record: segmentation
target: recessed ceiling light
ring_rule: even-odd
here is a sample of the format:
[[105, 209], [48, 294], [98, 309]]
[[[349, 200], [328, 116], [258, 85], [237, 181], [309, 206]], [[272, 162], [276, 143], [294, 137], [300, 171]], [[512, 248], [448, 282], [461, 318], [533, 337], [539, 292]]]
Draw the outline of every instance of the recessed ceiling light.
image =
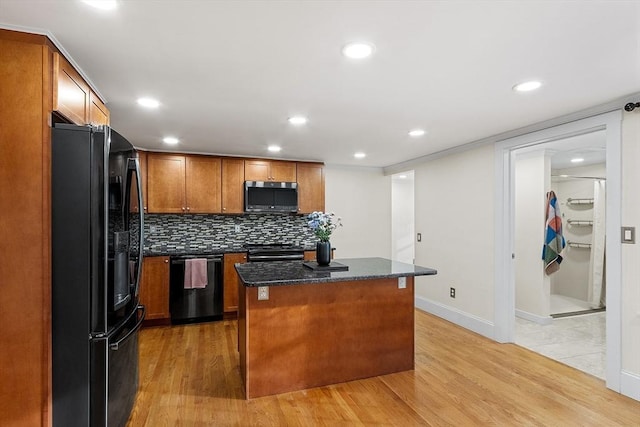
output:
[[138, 104], [146, 108], [158, 108], [160, 104], [159, 101], [156, 100], [152, 98], [148, 98], [144, 97], [145, 98], [139, 98], [137, 101]]
[[414, 137], [418, 137], [423, 136], [426, 132], [422, 129], [415, 129], [408, 132], [409, 136]]
[[539, 81], [527, 81], [515, 85], [512, 89], [517, 92], [526, 92], [535, 90], [541, 87], [542, 85], [543, 84]]
[[294, 125], [303, 125], [307, 123], [307, 118], [303, 116], [293, 116], [288, 118], [289, 123], [293, 124]]
[[116, 0], [83, 0], [83, 2], [95, 8], [103, 10], [112, 10], [116, 8], [117, 4]]
[[342, 50], [343, 55], [350, 58], [355, 59], [363, 59], [371, 55], [374, 51], [374, 46], [371, 44], [360, 42], [353, 42], [345, 45]]
[[572, 158], [571, 161], [573, 163], [579, 163], [584, 161], [584, 158]]
[[164, 139], [163, 137], [163, 142], [167, 144], [174, 145], [179, 143], [179, 139], [178, 139], [174, 137], [165, 137]]
[[282, 148], [276, 145], [271, 145], [269, 146], [268, 147], [268, 151], [273, 152], [280, 152]]
[[354, 157], [358, 159], [362, 159], [362, 158], [366, 157], [366, 154], [362, 152], [358, 152], [354, 154]]

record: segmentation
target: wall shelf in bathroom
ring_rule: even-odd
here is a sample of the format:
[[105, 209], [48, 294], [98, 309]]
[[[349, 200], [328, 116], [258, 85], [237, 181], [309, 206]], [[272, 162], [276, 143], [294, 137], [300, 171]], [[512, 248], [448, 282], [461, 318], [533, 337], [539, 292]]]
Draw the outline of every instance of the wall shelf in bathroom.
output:
[[570, 205], [590, 205], [594, 204], [594, 199], [592, 198], [568, 198], [567, 200], [567, 204]]
[[593, 246], [589, 243], [583, 243], [568, 241], [567, 244], [569, 247], [585, 249], [591, 249], [591, 246]]
[[573, 219], [569, 219], [567, 220], [568, 224], [569, 224], [573, 226], [593, 226], [593, 221], [591, 220], [581, 220]]

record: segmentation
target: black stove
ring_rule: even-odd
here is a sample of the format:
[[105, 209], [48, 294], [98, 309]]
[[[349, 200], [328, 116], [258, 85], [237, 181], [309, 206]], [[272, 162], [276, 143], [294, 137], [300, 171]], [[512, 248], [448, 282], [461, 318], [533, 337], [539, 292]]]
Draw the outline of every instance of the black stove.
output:
[[274, 243], [246, 244], [244, 246], [247, 250], [247, 262], [254, 262], [281, 261], [284, 260], [304, 260], [304, 251], [303, 247], [289, 243], [282, 243], [276, 242]]

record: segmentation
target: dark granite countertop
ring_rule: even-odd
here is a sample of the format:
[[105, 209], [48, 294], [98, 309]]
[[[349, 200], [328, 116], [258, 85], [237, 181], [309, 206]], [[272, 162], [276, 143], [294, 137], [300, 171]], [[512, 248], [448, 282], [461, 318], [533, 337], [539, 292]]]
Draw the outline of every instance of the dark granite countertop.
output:
[[349, 267], [349, 271], [315, 271], [305, 267], [301, 261], [277, 261], [273, 262], [236, 264], [235, 267], [243, 284], [248, 287], [288, 285], [360, 280], [414, 276], [433, 275], [437, 274], [436, 270], [432, 269], [382, 258], [353, 258], [349, 259], [338, 259], [334, 261]]

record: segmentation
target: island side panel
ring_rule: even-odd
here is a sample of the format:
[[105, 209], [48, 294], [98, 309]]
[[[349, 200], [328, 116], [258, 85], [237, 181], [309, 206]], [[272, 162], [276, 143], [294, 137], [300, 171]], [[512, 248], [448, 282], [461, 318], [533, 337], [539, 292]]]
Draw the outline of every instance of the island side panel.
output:
[[246, 329], [245, 342], [246, 358], [241, 368], [245, 382], [246, 397], [251, 398], [349, 381], [414, 369], [414, 277], [406, 277], [406, 288], [398, 289], [398, 278], [269, 287], [269, 301], [257, 301], [257, 287], [247, 287], [245, 293]]
[[238, 346], [240, 370], [245, 389], [245, 397], [247, 393], [246, 356], [247, 352], [247, 332], [246, 327], [247, 323], [246, 298], [246, 292], [247, 288], [242, 284], [241, 280], [238, 280]]

